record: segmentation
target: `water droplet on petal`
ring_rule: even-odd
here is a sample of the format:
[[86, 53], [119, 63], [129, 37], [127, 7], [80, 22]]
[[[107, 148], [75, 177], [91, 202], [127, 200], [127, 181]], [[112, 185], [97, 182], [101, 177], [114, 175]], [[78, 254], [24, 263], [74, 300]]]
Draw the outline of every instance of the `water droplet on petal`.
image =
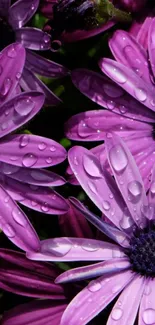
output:
[[110, 150], [109, 157], [110, 157], [110, 161], [112, 165], [116, 172], [123, 172], [126, 168], [128, 164], [128, 159], [126, 153], [121, 145], [115, 145], [117, 146], [113, 146]]
[[146, 325], [153, 325], [155, 321], [155, 310], [151, 308], [148, 308], [150, 309], [146, 309], [143, 313], [143, 317], [142, 315], [143, 320]]
[[107, 103], [107, 108], [111, 110], [113, 110], [115, 108], [115, 104], [114, 101], [110, 100], [108, 100]]
[[9, 195], [8, 197], [7, 195], [4, 200], [5, 203], [8, 203], [10, 199]]
[[12, 216], [15, 222], [24, 227], [26, 226], [27, 222], [26, 216], [25, 218], [24, 216], [18, 208], [15, 208], [12, 212]]
[[139, 201], [140, 198], [142, 194], [142, 186], [140, 182], [138, 181], [130, 181], [132, 182], [128, 183], [128, 190], [130, 197], [131, 201], [135, 203], [135, 199], [137, 203], [138, 200]]
[[19, 169], [19, 167], [9, 164], [4, 164], [6, 163], [2, 164], [1, 168], [3, 173], [7, 175], [10, 175], [17, 172]]
[[16, 79], [19, 80], [20, 80], [22, 74], [19, 72], [16, 74]]
[[6, 224], [1, 227], [3, 232], [4, 232], [7, 237], [11, 238], [15, 237], [15, 232], [12, 226], [8, 224]]
[[118, 292], [121, 288], [121, 284], [116, 284], [112, 289], [113, 294], [114, 293]]
[[47, 163], [50, 164], [54, 161], [53, 160], [51, 157], [48, 157], [46, 160]]
[[134, 221], [131, 216], [130, 216], [128, 211], [125, 211], [121, 220], [120, 221], [120, 225], [122, 229], [126, 230], [132, 227], [134, 223]]
[[102, 177], [100, 169], [99, 163], [96, 158], [88, 155], [84, 155], [83, 158], [83, 165], [85, 170], [90, 176], [97, 177]]
[[92, 281], [88, 284], [87, 289], [91, 292], [95, 292], [100, 290], [101, 288], [101, 284], [98, 280], [94, 280]]
[[90, 189], [94, 194], [98, 194], [96, 186], [93, 182], [89, 181], [88, 182], [88, 186]]
[[48, 212], [49, 211], [49, 207], [47, 202], [43, 202], [45, 203], [41, 206], [41, 210], [44, 212]]
[[105, 70], [110, 76], [112, 78], [117, 82], [123, 84], [127, 81], [127, 79], [124, 73], [120, 68], [116, 68], [114, 67], [110, 64], [105, 64], [104, 67]]
[[39, 150], [43, 151], [44, 150], [45, 150], [47, 146], [46, 143], [43, 142], [38, 145]]
[[64, 256], [70, 251], [72, 247], [72, 243], [66, 238], [61, 239], [61, 238], [57, 239], [53, 239], [52, 242], [46, 241], [42, 243], [41, 250], [42, 253], [51, 254], [55, 255], [56, 256]]
[[126, 106], [122, 105], [119, 106], [120, 113], [125, 114], [127, 111], [128, 110]]
[[111, 210], [110, 209], [111, 205], [110, 204], [108, 201], [103, 201], [102, 205], [105, 211]]
[[150, 285], [147, 284], [145, 287], [144, 291], [144, 295], [150, 295], [151, 291], [151, 289]]
[[50, 151], [53, 152], [57, 151], [56, 150], [56, 147], [54, 145], [50, 147]]
[[17, 52], [13, 45], [11, 46], [9, 46], [9, 48], [7, 52], [7, 56], [10, 58], [15, 58], [17, 56]]
[[144, 90], [140, 88], [135, 88], [135, 90], [134, 90], [136, 98], [140, 101], [144, 102], [147, 98], [147, 96], [145, 90]]
[[20, 147], [26, 147], [28, 145], [29, 141], [29, 136], [27, 135], [22, 135], [20, 139]]
[[3, 83], [1, 88], [0, 89], [0, 95], [5, 96], [7, 95], [11, 87], [12, 83], [11, 79], [10, 78], [6, 78]]
[[123, 314], [123, 310], [119, 308], [115, 308], [112, 310], [111, 317], [115, 320], [120, 320], [120, 318], [121, 318]]
[[82, 249], [86, 251], [93, 252], [93, 251], [97, 251], [99, 248], [98, 242], [94, 242], [84, 241], [82, 245], [81, 246]]
[[151, 184], [150, 191], [152, 196], [154, 196], [155, 194], [155, 182], [152, 182]]
[[35, 105], [33, 100], [32, 100], [30, 96], [29, 98], [25, 97], [26, 98], [21, 98], [17, 99], [15, 103], [14, 104], [14, 108], [17, 113], [21, 116], [25, 116], [29, 114], [31, 112]]
[[37, 163], [38, 157], [37, 156], [31, 153], [28, 153], [24, 155], [23, 160], [22, 162], [25, 167], [30, 167]]

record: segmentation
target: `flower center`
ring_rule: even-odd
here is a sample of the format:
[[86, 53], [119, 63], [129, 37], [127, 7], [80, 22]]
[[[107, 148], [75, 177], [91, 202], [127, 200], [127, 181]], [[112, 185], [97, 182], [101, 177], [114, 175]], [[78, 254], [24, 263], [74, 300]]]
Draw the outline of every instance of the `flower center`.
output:
[[15, 42], [15, 34], [11, 27], [6, 20], [2, 17], [0, 17], [0, 51], [2, 51], [5, 47], [14, 42]]
[[133, 271], [134, 271], [144, 276], [150, 277], [154, 278], [155, 276], [155, 221], [150, 221], [148, 226], [143, 229], [136, 229], [130, 241], [130, 248], [128, 249], [126, 254], [127, 254], [130, 260]]

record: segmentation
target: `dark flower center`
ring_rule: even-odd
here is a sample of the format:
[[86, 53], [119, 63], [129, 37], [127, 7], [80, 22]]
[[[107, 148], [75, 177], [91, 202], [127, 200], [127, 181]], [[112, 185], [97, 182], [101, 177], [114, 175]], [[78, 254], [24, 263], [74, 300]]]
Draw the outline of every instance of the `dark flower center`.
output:
[[2, 51], [5, 47], [14, 42], [15, 42], [15, 34], [11, 27], [8, 23], [4, 18], [0, 17], [0, 51]]
[[154, 278], [155, 276], [155, 221], [150, 221], [148, 226], [143, 229], [136, 229], [130, 241], [130, 247], [127, 251], [126, 253], [128, 256], [130, 260], [132, 268], [132, 270], [144, 276], [150, 277]]

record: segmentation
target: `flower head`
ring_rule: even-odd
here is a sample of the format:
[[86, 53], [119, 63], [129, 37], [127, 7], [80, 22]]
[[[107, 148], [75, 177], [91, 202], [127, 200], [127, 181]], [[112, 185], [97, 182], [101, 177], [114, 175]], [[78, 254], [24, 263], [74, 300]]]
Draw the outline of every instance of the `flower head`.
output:
[[80, 238], [59, 238], [51, 239], [41, 242], [41, 249], [39, 253], [27, 253], [28, 257], [35, 260], [64, 261], [103, 261], [92, 265], [81, 267], [66, 271], [56, 279], [56, 283], [77, 281], [85, 279], [97, 278], [89, 283], [72, 301], [64, 312], [60, 324], [63, 325], [85, 325], [106, 307], [115, 297], [119, 295], [106, 324], [120, 324], [124, 325], [128, 323], [133, 325], [139, 309], [139, 319], [141, 323], [149, 324], [153, 321], [155, 307], [154, 300], [154, 284], [155, 278], [154, 257], [155, 253], [154, 248], [155, 229], [154, 216], [155, 207], [154, 200], [154, 195], [155, 173], [153, 173], [151, 186], [148, 196], [146, 195], [143, 183], [139, 172], [132, 155], [126, 145], [115, 133], [112, 134], [108, 133], [105, 141], [109, 164], [115, 177], [116, 183], [113, 178], [104, 167], [97, 157], [88, 150], [81, 147], [73, 147], [69, 152], [69, 161], [74, 174], [85, 191], [110, 222], [106, 222], [89, 211], [79, 202], [75, 199], [72, 199], [72, 204], [97, 228], [113, 241], [112, 243], [104, 241]]
[[1, 32], [0, 47], [0, 51], [4, 49], [8, 45], [16, 41], [22, 44], [26, 49], [26, 60], [24, 69], [20, 81], [20, 85], [23, 89], [27, 91], [32, 90], [40, 91], [46, 94], [46, 105], [56, 105], [60, 103], [60, 101], [35, 74], [51, 78], [51, 77], [56, 78], [62, 77], [68, 74], [68, 70], [64, 67], [52, 61], [46, 59], [30, 50], [40, 51], [44, 51], [50, 49], [51, 41], [50, 36], [46, 33], [36, 28], [23, 26], [32, 18], [35, 13], [37, 9], [39, 4], [39, 0], [19, 0], [10, 6], [11, 0], [0, 0], [0, 28]]
[[[155, 19], [149, 18], [148, 48], [149, 60], [146, 51], [132, 35], [122, 30], [115, 32], [109, 43], [111, 50], [117, 61], [105, 58], [101, 59], [99, 65], [104, 74], [103, 76], [97, 73], [82, 69], [73, 71], [72, 76], [73, 83], [77, 86], [80, 91], [98, 104], [106, 108], [107, 110], [97, 110], [79, 114], [71, 118], [66, 125], [66, 133], [69, 138], [82, 141], [100, 141], [105, 139], [106, 132], [114, 131], [126, 140], [131, 151], [135, 157], [137, 163], [141, 171], [145, 184], [148, 189], [150, 173], [155, 160], [154, 124], [155, 120], [155, 114], [154, 77], [155, 71], [154, 66], [154, 48], [153, 37], [155, 29]], [[99, 157], [101, 153], [105, 156], [103, 152], [103, 145], [92, 149]], [[145, 29], [148, 24], [142, 26], [143, 33], [140, 38], [145, 37]]]

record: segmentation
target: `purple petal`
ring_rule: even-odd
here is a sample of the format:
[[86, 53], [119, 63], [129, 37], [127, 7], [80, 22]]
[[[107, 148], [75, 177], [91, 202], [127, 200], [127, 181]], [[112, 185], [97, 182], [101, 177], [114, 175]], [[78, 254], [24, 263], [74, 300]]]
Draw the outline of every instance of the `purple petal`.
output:
[[56, 285], [53, 281], [54, 277], [58, 275], [57, 269], [53, 266], [47, 263], [39, 263], [30, 261], [26, 259], [25, 255], [14, 251], [2, 249], [0, 252], [1, 261], [0, 276], [0, 286], [4, 289], [12, 292], [18, 294], [31, 297], [42, 298], [61, 299], [65, 299], [63, 288], [59, 285]]
[[8, 15], [9, 8], [11, 4], [11, 0], [0, 0], [0, 14], [3, 18], [4, 15], [4, 17]]
[[[126, 234], [123, 233], [123, 232], [112, 226], [108, 223], [103, 221], [101, 218], [99, 218], [88, 210], [76, 199], [75, 198], [71, 198], [70, 200], [75, 207], [81, 212], [83, 213], [87, 220], [91, 223], [98, 229], [107, 236], [123, 247], [129, 247], [129, 242]], [[122, 224], [124, 225], [123, 223], [119, 223], [122, 225]], [[125, 216], [126, 218], [128, 217], [126, 216]], [[131, 224], [130, 227], [131, 229]], [[129, 228], [129, 225], [128, 226]]]
[[68, 69], [61, 65], [56, 63], [53, 61], [47, 60], [46, 58], [42, 57], [39, 55], [28, 50], [27, 49], [26, 56], [26, 65], [28, 69], [42, 76], [48, 77], [51, 78], [57, 78], [62, 77], [68, 75], [69, 72]]
[[48, 88], [40, 79], [36, 77], [34, 73], [29, 70], [25, 68], [22, 75], [22, 78], [20, 82], [21, 87], [26, 91], [34, 90], [42, 92], [45, 94], [45, 104], [48, 105], [53, 106], [57, 105], [61, 103], [61, 100], [53, 93]]
[[124, 217], [125, 209], [126, 211], [124, 202], [112, 177], [104, 170], [103, 170], [101, 165], [98, 159], [88, 150], [81, 147], [76, 146], [69, 150], [68, 156], [70, 165], [77, 179], [87, 194], [91, 199], [96, 206], [106, 215], [109, 220], [119, 228], [120, 228], [120, 222]]
[[95, 261], [106, 260], [117, 257], [124, 257], [124, 254], [120, 247], [116, 245], [102, 241], [94, 240], [92, 239], [74, 238], [61, 237], [61, 238], [48, 239], [41, 242], [41, 251], [38, 253], [34, 253], [28, 252], [27, 257], [32, 260], [49, 261], [62, 261], [60, 262], [67, 261]]
[[[155, 118], [155, 114], [150, 110], [146, 109], [143, 104], [142, 104], [133, 98], [128, 94], [119, 86], [114, 82], [103, 75], [103, 76], [95, 72], [90, 71], [85, 69], [77, 69], [72, 72], [72, 80], [75, 86], [84, 94], [92, 100], [98, 104], [122, 116], [130, 117], [131, 119], [138, 120], [144, 122], [154, 122]], [[125, 72], [127, 68], [123, 68]], [[111, 72], [113, 69], [111, 66]], [[115, 63], [115, 61], [111, 61]], [[130, 74], [131, 76], [131, 69]], [[137, 77], [135, 73], [136, 78]]]
[[145, 277], [135, 276], [131, 283], [129, 283], [127, 287], [124, 290], [117, 301], [112, 310], [108, 320], [107, 325], [113, 325], [117, 323], [119, 323], [119, 325], [123, 325], [128, 324], [133, 325], [135, 321], [140, 303], [141, 299], [143, 293], [146, 280]]
[[44, 95], [45, 94], [34, 91], [32, 92], [28, 92], [22, 93], [18, 95], [1, 106], [0, 113], [0, 138], [1, 138], [6, 135], [17, 129], [24, 124], [33, 118], [39, 111], [41, 109], [44, 102]]
[[148, 324], [148, 325], [152, 323], [152, 325], [154, 324], [155, 318], [154, 319], [155, 315], [154, 299], [155, 291], [155, 280], [153, 279], [148, 279], [145, 287], [143, 296], [141, 301], [139, 315], [139, 325], [144, 325]]
[[22, 211], [16, 204], [8, 194], [1, 186], [0, 188], [0, 204], [1, 208], [0, 219], [0, 227], [5, 234], [10, 240], [11, 241], [20, 248], [26, 251], [38, 251], [40, 247], [39, 239], [35, 231], [29, 221], [27, 217]]
[[154, 76], [155, 78], [155, 46], [154, 42], [155, 26], [155, 19], [152, 19], [149, 30], [148, 37], [148, 45], [149, 57], [151, 65], [151, 68]]
[[18, 84], [20, 76], [21, 76], [25, 61], [25, 50], [22, 46], [21, 44], [15, 43], [14, 43], [5, 48], [1, 53], [0, 60], [0, 105], [1, 105], [7, 100], [10, 98], [13, 92], [16, 88]]
[[37, 300], [16, 307], [5, 313], [3, 318], [2, 321], [2, 325], [46, 325], [59, 325], [60, 323], [61, 317], [67, 305], [67, 303], [59, 301], [45, 300]]
[[37, 9], [39, 4], [39, 0], [18, 0], [10, 7], [9, 12], [9, 22], [13, 29], [21, 28], [24, 25], [30, 20], [35, 13]]
[[[22, 183], [43, 186], [58, 186], [63, 185], [66, 183], [65, 179], [57, 174], [47, 170], [39, 169], [26, 168], [22, 167], [19, 168], [16, 166], [4, 163], [1, 163], [0, 168], [1, 166], [1, 173], [9, 177]], [[27, 135], [23, 136], [23, 141], [27, 141]]]
[[137, 224], [137, 225], [141, 227], [145, 225], [146, 219], [145, 221], [145, 216], [143, 212], [143, 208], [147, 205], [147, 200], [145, 191], [141, 176], [138, 169], [133, 157], [126, 145], [121, 138], [120, 138], [115, 134], [111, 135], [111, 137], [106, 138], [105, 143], [108, 159], [117, 183], [118, 187], [119, 188], [131, 214], [133, 219]]
[[112, 275], [109, 277], [103, 276], [96, 280], [91, 281], [86, 288], [81, 291], [71, 302], [66, 309], [62, 317], [60, 325], [85, 325], [103, 310], [120, 292], [131, 280], [135, 276], [130, 271], [126, 271], [123, 273]]
[[94, 236], [90, 226], [89, 225], [84, 215], [74, 206], [69, 201], [70, 205], [70, 208], [67, 213], [59, 217], [59, 223], [61, 230], [63, 236], [67, 237], [71, 236], [72, 237], [89, 238], [93, 238]]
[[58, 164], [66, 159], [66, 150], [58, 143], [53, 140], [39, 136], [31, 135], [24, 135], [18, 134], [20, 135], [10, 135], [4, 138], [6, 139], [0, 142], [0, 149], [1, 147], [0, 156], [0, 161], [6, 162], [16, 166], [27, 167], [39, 168], [52, 166]]
[[55, 283], [66, 283], [75, 281], [79, 281], [91, 278], [100, 276], [104, 274], [118, 273], [130, 268], [130, 264], [129, 259], [125, 258], [117, 259], [116, 257], [115, 261], [114, 259], [107, 261], [87, 266], [85, 266], [69, 270], [63, 273], [56, 278]]
[[[21, 94], [22, 91], [20, 85], [18, 84], [12, 93], [12, 98], [20, 94]], [[20, 77], [20, 76], [21, 75], [17, 76]], [[20, 80], [20, 79], [19, 78], [19, 80]]]
[[46, 50], [50, 49], [51, 40], [49, 34], [48, 34], [44, 32], [39, 29], [31, 27], [24, 27], [16, 30], [16, 40], [20, 43], [26, 48], [28, 48], [32, 50]]
[[155, 97], [153, 84], [152, 87], [135, 73], [129, 68], [120, 63], [110, 59], [105, 58], [100, 60], [100, 64], [99, 64], [102, 71], [109, 77], [119, 85], [138, 101], [152, 110], [155, 111]]
[[152, 85], [150, 78], [150, 75], [148, 62], [147, 57], [147, 53], [142, 46], [138, 43], [134, 37], [133, 37], [128, 33], [122, 30], [117, 30], [114, 34], [112, 38], [109, 43], [110, 47], [111, 50], [116, 60], [133, 70], [136, 74], [144, 80]]
[[111, 132], [115, 132], [122, 137], [130, 137], [134, 134], [141, 136], [144, 136], [144, 132], [150, 135], [152, 131], [152, 125], [134, 120], [134, 124], [132, 119], [127, 118], [106, 110], [93, 110], [95, 111], [90, 111], [82, 113], [77, 114], [70, 118], [65, 127], [66, 131], [66, 136], [71, 139], [75, 140], [86, 141], [99, 141], [105, 139], [106, 133]]
[[144, 49], [148, 50], [148, 34], [152, 19], [154, 18], [150, 17], [146, 17], [146, 18], [139, 31], [136, 36], [136, 38], [139, 44], [140, 43], [143, 47]]
[[48, 214], [63, 214], [67, 212], [69, 208], [69, 206], [66, 200], [59, 194], [52, 189], [51, 189], [47, 187], [39, 187], [35, 185], [23, 184], [22, 183], [7, 177], [1, 181], [5, 189], [13, 199], [30, 208], [34, 210]]
[[149, 191], [148, 198], [149, 202], [152, 206], [152, 210], [154, 211], [155, 201], [155, 163], [152, 169], [151, 181]]

